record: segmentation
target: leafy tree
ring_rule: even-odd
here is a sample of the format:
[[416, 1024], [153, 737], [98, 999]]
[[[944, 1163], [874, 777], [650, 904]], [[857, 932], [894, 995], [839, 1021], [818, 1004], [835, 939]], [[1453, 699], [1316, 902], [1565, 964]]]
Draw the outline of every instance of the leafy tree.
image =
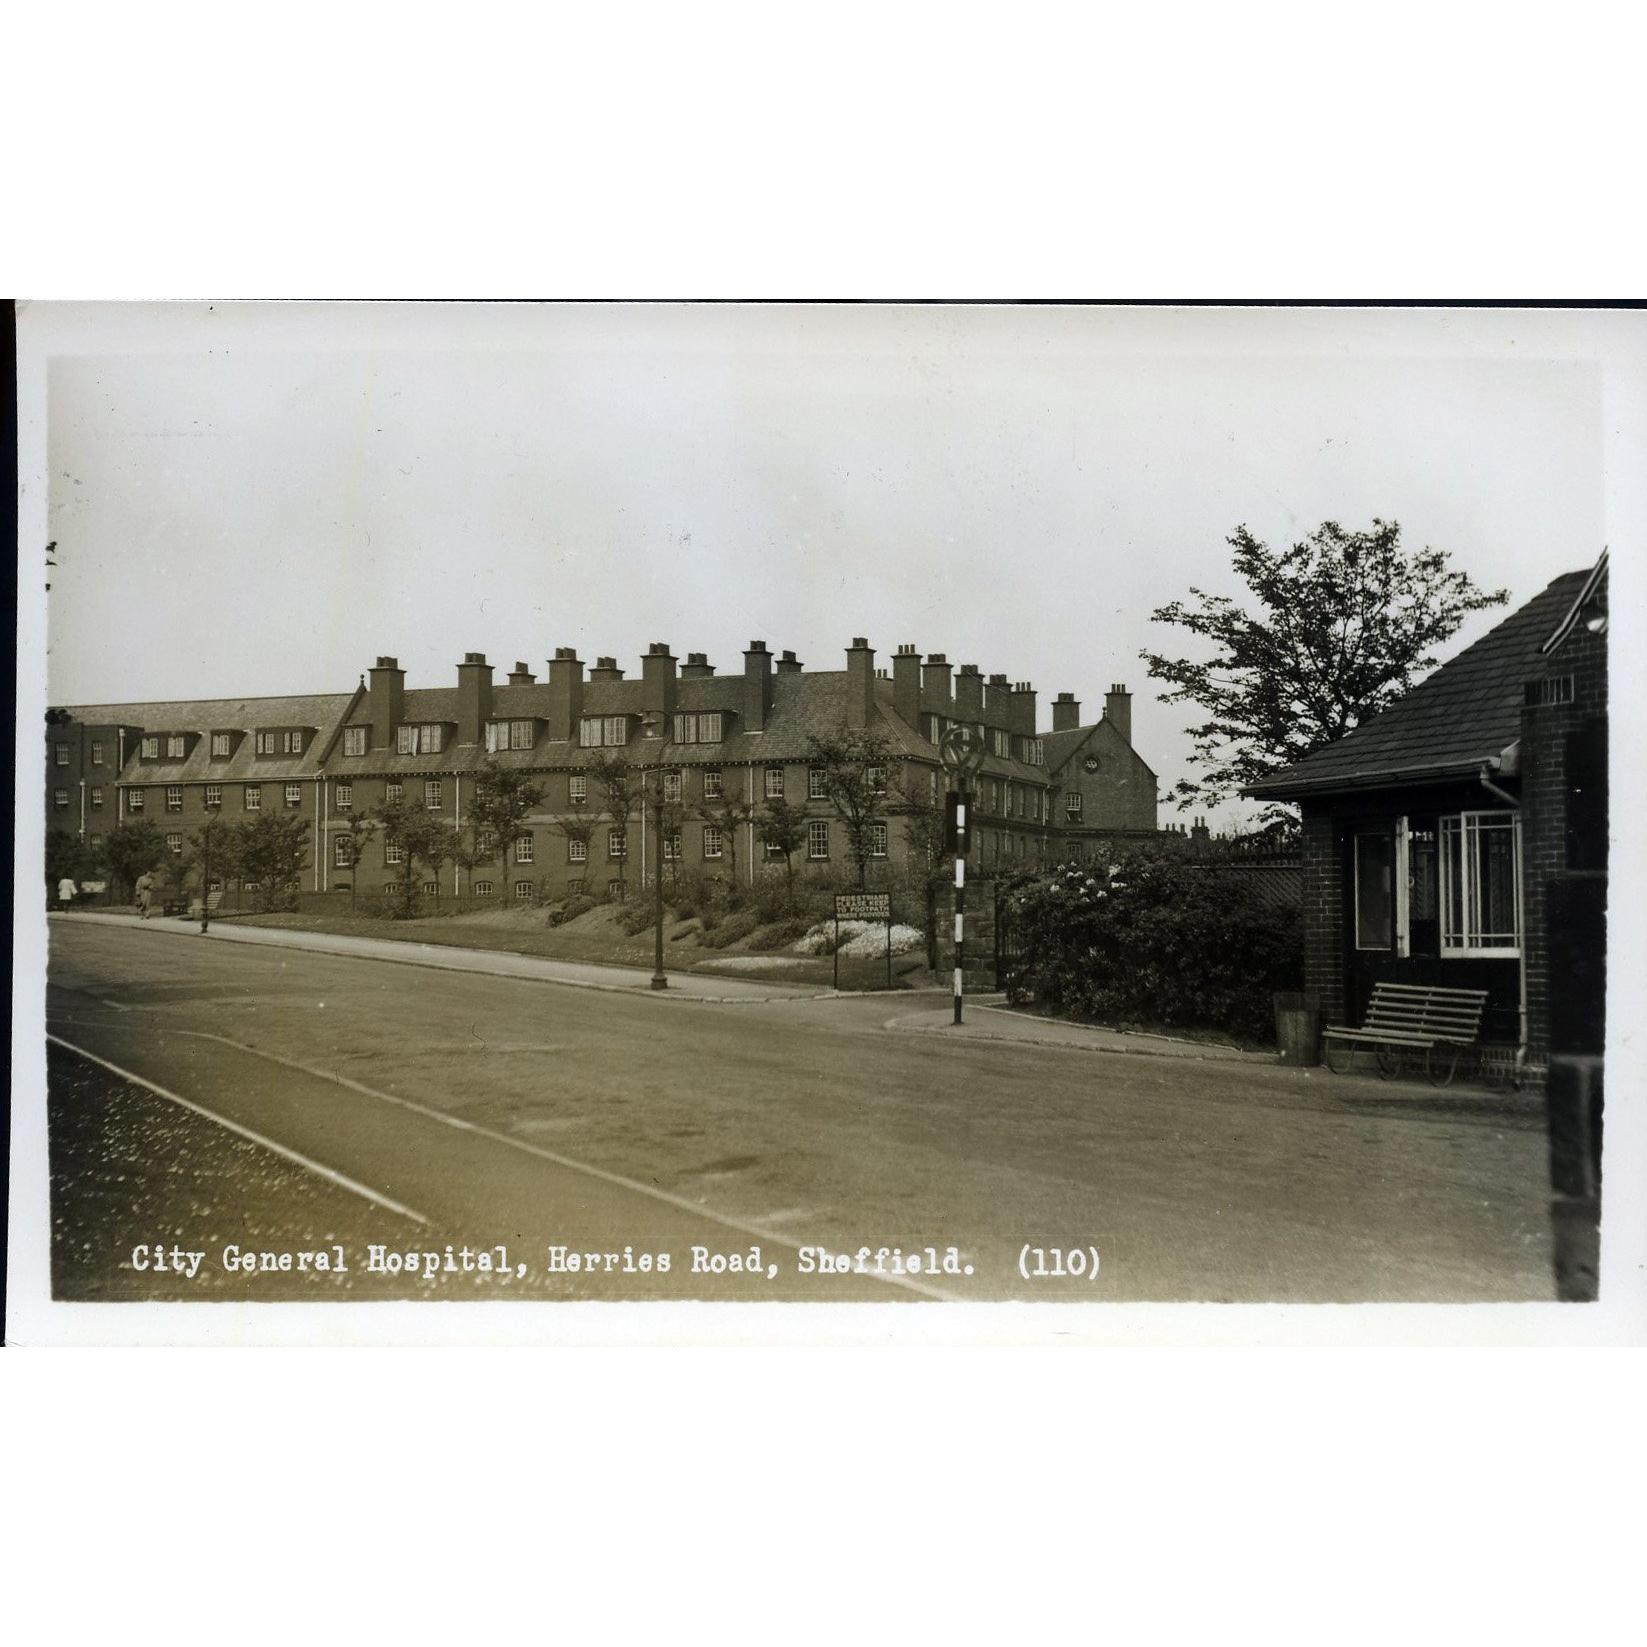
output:
[[380, 831], [381, 825], [377, 817], [370, 812], [350, 813], [346, 827], [341, 832], [349, 841], [348, 849], [350, 873], [351, 911], [356, 907], [359, 879], [359, 868], [367, 848]]
[[728, 877], [734, 888], [737, 883], [737, 869], [738, 831], [755, 816], [755, 808], [749, 803], [735, 800], [724, 795], [717, 799], [704, 799], [697, 808], [697, 816], [703, 822], [720, 829], [722, 841], [722, 855]]
[[884, 734], [878, 731], [858, 729], [825, 736], [809, 735], [810, 760], [823, 770], [826, 795], [845, 827], [849, 854], [856, 865], [860, 890], [867, 884], [867, 868], [871, 853], [872, 824], [880, 820], [886, 804], [886, 773], [891, 749]]
[[805, 812], [780, 796], [767, 801], [760, 817], [760, 829], [764, 845], [782, 855], [785, 864], [786, 880], [792, 895], [794, 876], [794, 854], [803, 848], [806, 838], [807, 820]]
[[1192, 588], [1190, 602], [1172, 602], [1152, 613], [1154, 621], [1179, 627], [1211, 644], [1212, 656], [1200, 662], [1144, 651], [1150, 677], [1170, 685], [1162, 701], [1195, 703], [1208, 717], [1190, 731], [1196, 742], [1192, 760], [1204, 776], [1176, 784], [1179, 808], [1216, 803], [1341, 737], [1409, 691], [1417, 675], [1435, 666], [1435, 649], [1453, 636], [1470, 613], [1505, 603], [1507, 591], [1483, 591], [1439, 549], [1404, 550], [1398, 524], [1375, 519], [1369, 531], [1351, 531], [1330, 520], [1289, 548], [1274, 551], [1240, 525], [1230, 538], [1234, 569], [1250, 590], [1254, 606]]
[[210, 879], [220, 878], [226, 886], [231, 875], [237, 874], [243, 850], [242, 827], [226, 822], [220, 815], [210, 815], [188, 838], [184, 858], [189, 874], [198, 869], [200, 876], [200, 894], [202, 901], [210, 898]]
[[452, 860], [451, 826], [424, 808], [400, 800], [385, 803], [374, 815], [387, 845], [400, 849], [401, 917], [412, 918], [418, 913], [420, 895], [419, 864], [427, 867], [438, 885], [440, 865]]
[[163, 833], [150, 819], [118, 824], [110, 833], [105, 844], [105, 852], [111, 873], [124, 895], [130, 896], [137, 880], [144, 874], [156, 871], [168, 853]]
[[595, 820], [586, 813], [575, 813], [556, 817], [553, 821], [553, 827], [569, 842], [580, 843], [584, 849], [584, 869], [587, 876], [589, 846], [595, 830]]
[[244, 880], [256, 885], [258, 908], [265, 910], [294, 907], [296, 890], [309, 860], [309, 826], [298, 813], [264, 812], [239, 826], [238, 867]]
[[75, 832], [61, 827], [52, 827], [47, 831], [45, 857], [45, 876], [48, 888], [54, 899], [58, 883], [66, 876], [78, 883], [94, 873], [97, 867], [96, 856], [82, 837]]
[[[489, 758], [477, 775], [474, 799], [469, 809], [469, 839], [454, 843], [455, 860], [471, 870], [475, 863], [488, 862], [496, 850], [506, 857], [509, 847], [522, 832], [522, 826], [543, 800], [543, 790], [525, 771], [501, 766], [494, 758]], [[512, 884], [507, 874], [503, 878], [506, 898]]]
[[626, 885], [628, 828], [638, 800], [640, 777], [622, 755], [601, 750], [595, 753], [589, 762], [589, 770], [601, 792], [605, 811], [625, 849], [617, 859], [619, 884]]
[[944, 856], [946, 815], [944, 800], [934, 796], [927, 771], [907, 768], [894, 779], [891, 790], [900, 817], [911, 869], [920, 878], [929, 968], [938, 967], [938, 896], [947, 879], [947, 862]]

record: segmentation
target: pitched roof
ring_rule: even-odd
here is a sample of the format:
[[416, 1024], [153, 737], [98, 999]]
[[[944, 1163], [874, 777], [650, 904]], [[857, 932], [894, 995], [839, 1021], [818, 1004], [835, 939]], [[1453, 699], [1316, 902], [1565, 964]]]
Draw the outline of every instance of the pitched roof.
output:
[[1392, 705], [1344, 737], [1245, 789], [1244, 793], [1261, 798], [1280, 798], [1376, 786], [1381, 783], [1440, 781], [1478, 771], [1483, 764], [1496, 762], [1519, 735], [1524, 682], [1541, 670], [1541, 646], [1592, 575], [1582, 569], [1556, 578], [1546, 589]]
[[[317, 774], [331, 737], [357, 695], [352, 693], [144, 702], [122, 704], [67, 706], [67, 713], [82, 724], [136, 727], [147, 735], [190, 732], [200, 734], [188, 756], [181, 761], [140, 761], [140, 744], [131, 745], [121, 781], [151, 783], [270, 781]], [[282, 728], [314, 728], [304, 755], [256, 756], [253, 731]], [[215, 730], [245, 732], [230, 758], [212, 760], [208, 734]]]
[[1118, 729], [1114, 722], [1102, 718], [1088, 725], [1044, 734], [1042, 740], [1045, 759], [1045, 774], [1048, 779], [1055, 779], [1079, 750], [1107, 724], [1113, 736], [1151, 777], [1157, 776]]

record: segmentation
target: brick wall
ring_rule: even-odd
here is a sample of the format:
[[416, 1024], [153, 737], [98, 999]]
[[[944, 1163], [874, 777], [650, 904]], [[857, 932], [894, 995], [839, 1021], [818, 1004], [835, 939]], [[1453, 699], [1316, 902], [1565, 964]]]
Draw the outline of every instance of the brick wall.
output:
[[[966, 890], [965, 929], [965, 983], [968, 990], [993, 991], [998, 987], [995, 962], [995, 879], [987, 876], [974, 877], [969, 873]], [[946, 978], [954, 967], [954, 886], [946, 883], [937, 898], [939, 970]]]
[[1606, 637], [1592, 634], [1580, 624], [1548, 660], [1547, 677], [1573, 676], [1573, 702], [1524, 708], [1521, 751], [1524, 963], [1526, 968], [1529, 1065], [1544, 1066], [1549, 1057], [1552, 978], [1549, 958], [1548, 889], [1552, 880], [1567, 873], [1567, 800], [1566, 739], [1587, 721], [1607, 713]]
[[1334, 815], [1328, 809], [1305, 802], [1302, 809], [1302, 905], [1305, 955], [1305, 988], [1319, 997], [1323, 1024], [1344, 1022], [1346, 1009], [1343, 917], [1344, 897], [1342, 856], [1338, 848]]

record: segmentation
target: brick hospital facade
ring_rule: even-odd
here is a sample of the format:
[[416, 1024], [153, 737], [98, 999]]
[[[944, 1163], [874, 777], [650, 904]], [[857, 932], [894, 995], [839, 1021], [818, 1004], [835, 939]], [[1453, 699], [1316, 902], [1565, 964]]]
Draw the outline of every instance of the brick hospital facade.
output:
[[[302, 818], [311, 843], [303, 886], [311, 891], [392, 889], [405, 873], [395, 847], [378, 834], [355, 856], [349, 821], [400, 800], [462, 829], [487, 765], [526, 771], [543, 795], [514, 841], [496, 846], [489, 861], [442, 868], [440, 890], [474, 897], [600, 895], [651, 877], [656, 803], [661, 795], [678, 825], [663, 843], [672, 866], [749, 880], [778, 858], [763, 840], [762, 812], [780, 798], [805, 818], [796, 870], [850, 867], [846, 827], [829, 799], [810, 739], [866, 732], [885, 743], [884, 814], [869, 829], [873, 862], [892, 868], [908, 866], [910, 811], [940, 801], [947, 784], [937, 745], [949, 726], [966, 723], [981, 732], [986, 758], [972, 785], [972, 862], [982, 870], [1025, 867], [1067, 855], [1087, 855], [1156, 831], [1156, 776], [1131, 745], [1130, 694], [1112, 686], [1102, 715], [1085, 724], [1073, 695], [1060, 694], [1047, 729], [1040, 728], [1034, 687], [901, 645], [885, 668], [862, 637], [845, 649], [844, 668], [819, 671], [753, 640], [735, 670], [722, 674], [699, 652], [680, 662], [665, 643], [650, 645], [632, 674], [608, 656], [587, 664], [569, 648], [556, 649], [541, 679], [522, 662], [501, 679], [482, 653], [467, 653], [450, 685], [412, 688], [394, 656], [380, 656], [349, 693], [71, 706], [51, 710], [46, 731], [47, 827], [74, 831], [95, 849], [120, 822], [151, 820], [176, 854], [208, 817], [238, 821], [275, 810]], [[619, 754], [639, 779], [631, 817], [610, 817], [597, 764]]]

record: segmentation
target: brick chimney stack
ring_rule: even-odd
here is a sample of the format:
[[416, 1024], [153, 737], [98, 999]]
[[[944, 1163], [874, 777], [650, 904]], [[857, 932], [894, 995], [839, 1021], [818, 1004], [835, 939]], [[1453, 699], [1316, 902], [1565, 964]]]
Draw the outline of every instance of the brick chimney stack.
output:
[[971, 723], [981, 722], [983, 718], [983, 694], [984, 684], [981, 672], [976, 664], [962, 664], [955, 680], [955, 718]]
[[549, 706], [548, 715], [548, 735], [551, 739], [563, 741], [576, 738], [582, 710], [584, 683], [584, 666], [572, 647], [559, 647], [548, 665]]
[[787, 649], [780, 654], [776, 664], [776, 672], [784, 674], [800, 673], [803, 669], [803, 665], [792, 650]]
[[1112, 684], [1107, 694], [1104, 713], [1130, 746], [1132, 739], [1131, 694], [1123, 684]]
[[848, 682], [847, 707], [847, 722], [849, 729], [860, 730], [866, 728], [872, 716], [875, 672], [874, 667], [875, 654], [864, 637], [855, 637], [846, 654]]
[[764, 640], [753, 640], [745, 651], [743, 721], [743, 730], [752, 733], [764, 732], [772, 703], [772, 658]]
[[988, 677], [985, 696], [985, 719], [991, 726], [1004, 727], [1008, 726], [1010, 711], [1010, 691], [1007, 675], [995, 674]]
[[920, 730], [921, 680], [921, 659], [914, 644], [903, 644], [898, 647], [893, 661], [894, 704], [897, 715], [912, 729]]
[[690, 679], [710, 677], [716, 672], [714, 666], [709, 664], [705, 653], [688, 653], [685, 663], [681, 667], [679, 673], [681, 679]]
[[483, 740], [485, 722], [490, 718], [492, 705], [493, 671], [482, 652], [468, 652], [458, 668], [458, 744], [475, 745]]
[[947, 717], [951, 713], [952, 705], [951, 667], [944, 652], [928, 655], [922, 670], [922, 704], [925, 709]]
[[374, 749], [393, 750], [396, 729], [404, 717], [404, 673], [394, 656], [379, 656], [370, 672], [370, 683], [368, 695], [372, 745]]
[[623, 680], [624, 672], [617, 664], [614, 656], [598, 656], [589, 671], [588, 678], [590, 682], [614, 682]]
[[1076, 729], [1080, 724], [1080, 704], [1072, 693], [1066, 691], [1059, 693], [1052, 706], [1052, 730], [1056, 732]]
[[534, 673], [528, 669], [527, 664], [522, 660], [518, 660], [508, 678], [508, 684], [512, 686], [529, 686], [536, 683], [536, 678]]
[[667, 643], [653, 643], [641, 661], [642, 681], [641, 710], [647, 718], [646, 729], [648, 735], [661, 736], [669, 729], [663, 724], [675, 710], [677, 681], [676, 660]]
[[1032, 739], [1037, 735], [1036, 716], [1036, 693], [1030, 682], [1020, 682], [1013, 685], [1011, 693], [1010, 726], [1015, 735]]

